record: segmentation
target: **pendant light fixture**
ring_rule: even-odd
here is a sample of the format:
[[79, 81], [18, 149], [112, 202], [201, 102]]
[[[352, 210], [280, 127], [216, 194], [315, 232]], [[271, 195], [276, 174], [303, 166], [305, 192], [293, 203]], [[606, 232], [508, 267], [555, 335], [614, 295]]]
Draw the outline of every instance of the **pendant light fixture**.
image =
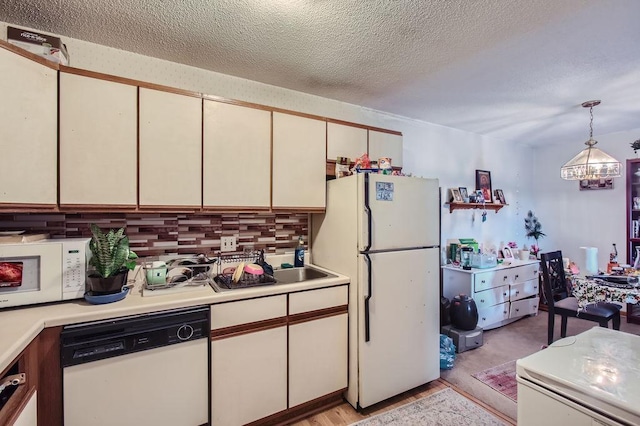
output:
[[582, 106], [590, 109], [590, 138], [584, 143], [588, 147], [579, 153], [561, 168], [561, 178], [569, 180], [597, 179], [619, 177], [621, 176], [621, 163], [615, 159], [594, 146], [597, 142], [593, 137], [593, 107], [600, 104], [600, 100], [593, 100], [582, 103]]

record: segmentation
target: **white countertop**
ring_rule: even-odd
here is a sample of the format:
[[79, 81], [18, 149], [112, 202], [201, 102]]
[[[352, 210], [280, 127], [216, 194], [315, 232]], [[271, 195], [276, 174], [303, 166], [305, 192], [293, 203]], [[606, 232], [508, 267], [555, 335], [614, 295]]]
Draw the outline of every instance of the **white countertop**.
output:
[[32, 307], [8, 308], [0, 311], [0, 323], [2, 327], [0, 334], [0, 371], [4, 370], [45, 327], [59, 326], [77, 323], [193, 306], [213, 304], [313, 289], [349, 283], [349, 277], [337, 273], [308, 263], [309, 265], [337, 276], [289, 284], [264, 286], [220, 292], [216, 292], [208, 285], [182, 292], [150, 297], [142, 297], [142, 274], [136, 274], [137, 270], [130, 272], [130, 277], [138, 276], [134, 285], [124, 299], [113, 303], [94, 305], [82, 299], [36, 306]]

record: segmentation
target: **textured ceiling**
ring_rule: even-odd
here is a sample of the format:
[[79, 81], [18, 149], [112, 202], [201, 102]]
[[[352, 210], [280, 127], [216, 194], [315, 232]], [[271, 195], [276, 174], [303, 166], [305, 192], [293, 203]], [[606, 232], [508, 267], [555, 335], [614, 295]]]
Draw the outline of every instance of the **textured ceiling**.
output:
[[601, 98], [602, 104], [594, 110], [594, 135], [640, 128], [640, 1], [631, 0], [255, 0], [1, 0], [0, 20], [7, 22], [223, 73], [334, 99], [387, 112], [520, 143], [557, 143], [588, 139], [588, 112], [579, 105], [584, 101]]

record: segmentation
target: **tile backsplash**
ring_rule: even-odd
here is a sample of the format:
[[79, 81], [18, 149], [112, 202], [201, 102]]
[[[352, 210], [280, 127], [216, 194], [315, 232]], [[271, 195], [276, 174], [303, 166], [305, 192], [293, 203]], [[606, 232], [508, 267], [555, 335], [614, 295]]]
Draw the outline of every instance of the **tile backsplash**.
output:
[[268, 253], [283, 253], [294, 249], [301, 234], [307, 243], [309, 217], [307, 213], [230, 213], [208, 214], [144, 213], [24, 213], [22, 214], [0, 214], [0, 230], [24, 230], [31, 233], [46, 232], [53, 238], [91, 236], [89, 225], [95, 223], [104, 229], [125, 227], [132, 249], [141, 257], [148, 256], [201, 253], [212, 254], [219, 252], [221, 236], [235, 236], [237, 240], [237, 252], [241, 252], [246, 248], [263, 249]]

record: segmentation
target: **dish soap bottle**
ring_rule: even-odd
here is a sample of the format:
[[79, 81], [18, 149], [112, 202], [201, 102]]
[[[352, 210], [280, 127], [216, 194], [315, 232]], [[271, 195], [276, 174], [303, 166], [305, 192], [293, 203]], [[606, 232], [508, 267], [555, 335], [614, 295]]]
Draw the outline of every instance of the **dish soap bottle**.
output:
[[294, 258], [294, 267], [303, 267], [304, 265], [304, 244], [302, 236], [300, 236], [298, 240], [298, 244], [296, 248], [295, 247]]

